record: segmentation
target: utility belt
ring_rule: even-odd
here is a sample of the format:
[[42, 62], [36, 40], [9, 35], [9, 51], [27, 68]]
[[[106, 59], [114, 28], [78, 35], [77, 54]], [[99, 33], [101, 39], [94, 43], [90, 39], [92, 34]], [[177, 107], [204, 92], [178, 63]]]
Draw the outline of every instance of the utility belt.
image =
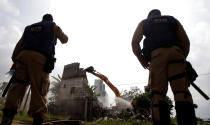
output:
[[51, 73], [55, 66], [56, 58], [54, 58], [54, 55], [50, 55], [44, 52], [33, 49], [22, 49], [25, 50], [30, 50], [35, 51], [41, 54], [46, 57], [46, 62], [44, 66], [44, 69], [43, 70], [47, 73]]
[[168, 43], [168, 44], [161, 45], [157, 47], [151, 48], [147, 48], [143, 47], [143, 49], [141, 51], [142, 54], [144, 59], [148, 62], [152, 61], [151, 60], [151, 53], [152, 51], [157, 49], [160, 48], [167, 48], [171, 47], [175, 45], [178, 46], [177, 44]]

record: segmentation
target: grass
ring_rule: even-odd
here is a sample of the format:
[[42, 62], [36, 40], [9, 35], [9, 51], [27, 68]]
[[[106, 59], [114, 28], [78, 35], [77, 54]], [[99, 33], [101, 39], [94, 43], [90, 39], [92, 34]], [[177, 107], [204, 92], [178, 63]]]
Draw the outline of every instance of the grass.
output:
[[26, 122], [31, 121], [33, 120], [33, 119], [27, 115], [28, 114], [23, 111], [19, 111], [15, 117], [14, 120], [25, 122], [28, 121]]
[[[150, 122], [143, 121], [134, 119], [130, 119], [126, 121], [124, 120], [115, 120], [107, 118], [109, 119], [105, 120], [95, 120], [92, 122], [84, 122], [84, 125], [152, 125], [152, 123]], [[27, 115], [28, 114], [23, 111], [19, 111], [17, 115], [16, 115], [14, 120], [16, 121], [27, 122], [31, 122], [33, 119]], [[59, 120], [67, 120], [71, 117], [69, 116], [58, 116], [50, 115], [49, 113], [49, 117], [48, 120], [56, 119]], [[173, 119], [170, 121], [175, 125], [177, 125], [176, 121], [177, 120]], [[210, 125], [210, 124], [205, 123], [201, 124], [202, 123], [198, 122], [198, 125]], [[2, 112], [0, 112], [0, 117], [2, 117]]]
[[[108, 120], [99, 121], [91, 122], [85, 122], [85, 124], [83, 125], [152, 125], [152, 122], [140, 121], [141, 120], [131, 119], [127, 121], [117, 120], [108, 119]], [[175, 119], [171, 119], [171, 124], [174, 123], [172, 124], [177, 125], [176, 121]], [[210, 125], [210, 124], [206, 123], [202, 123], [198, 122], [198, 125]]]
[[72, 117], [70, 115], [64, 116], [56, 115], [48, 114], [48, 116], [47, 120], [51, 120], [55, 119], [56, 120], [68, 120]]
[[101, 121], [89, 122], [85, 122], [85, 125], [152, 125], [152, 123], [151, 122], [147, 122], [133, 119], [131, 119], [127, 121], [119, 120], [115, 120], [110, 119]]
[[[23, 122], [29, 122], [33, 120], [33, 118], [28, 116], [26, 112], [23, 111], [19, 111], [15, 117], [14, 120], [20, 121]], [[45, 120], [67, 120], [71, 117], [69, 116], [61, 116], [48, 114], [48, 118]]]

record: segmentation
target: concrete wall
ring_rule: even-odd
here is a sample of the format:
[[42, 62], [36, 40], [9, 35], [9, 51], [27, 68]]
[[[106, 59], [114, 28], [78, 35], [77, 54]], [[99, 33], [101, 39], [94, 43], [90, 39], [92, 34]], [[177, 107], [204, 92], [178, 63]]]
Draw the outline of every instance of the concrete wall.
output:
[[86, 77], [86, 73], [83, 69], [79, 68], [79, 63], [74, 63], [65, 66], [64, 69], [60, 88], [59, 89], [58, 96], [56, 104], [56, 111], [57, 115], [70, 115], [71, 117], [71, 119], [80, 120], [90, 120], [91, 118], [91, 113], [92, 103], [91, 98], [92, 98], [89, 92], [87, 76]]

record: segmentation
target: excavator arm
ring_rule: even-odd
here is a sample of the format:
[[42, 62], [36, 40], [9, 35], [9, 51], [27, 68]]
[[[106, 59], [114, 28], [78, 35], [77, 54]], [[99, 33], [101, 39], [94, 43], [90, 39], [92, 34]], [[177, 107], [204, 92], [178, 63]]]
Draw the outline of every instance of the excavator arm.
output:
[[92, 74], [101, 79], [110, 87], [117, 97], [120, 97], [120, 93], [118, 89], [110, 82], [106, 76], [94, 70], [95, 69], [91, 66], [87, 68], [84, 70]]

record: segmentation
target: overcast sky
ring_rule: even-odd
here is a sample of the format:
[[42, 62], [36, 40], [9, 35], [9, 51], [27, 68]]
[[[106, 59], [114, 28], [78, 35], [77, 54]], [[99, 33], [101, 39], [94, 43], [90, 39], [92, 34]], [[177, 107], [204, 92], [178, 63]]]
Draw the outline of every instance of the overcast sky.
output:
[[[56, 47], [56, 56], [57, 60], [55, 69], [51, 75], [55, 76], [58, 74], [62, 75], [64, 65], [80, 61], [82, 69], [89, 66], [94, 66], [96, 70], [106, 75], [113, 84], [120, 90], [130, 89], [130, 87], [137, 86], [143, 90], [143, 86], [147, 85], [148, 71], [143, 69], [132, 52], [131, 45], [131, 40], [134, 32], [139, 22], [147, 17], [148, 12], [152, 9], [156, 8], [161, 10], [163, 15], [172, 15], [180, 21], [184, 27], [188, 35], [191, 42], [191, 48], [188, 58], [191, 62], [196, 70], [200, 75], [196, 81], [197, 85], [210, 96], [210, 85], [209, 81], [210, 77], [210, 57], [209, 53], [210, 47], [210, 14], [210, 0], [178, 0], [174, 1], [164, 0], [95, 0], [14, 0], [0, 0], [0, 75], [0, 82], [7, 80], [4, 75], [9, 69], [12, 63], [11, 58], [12, 51], [24, 30], [25, 26], [40, 21], [44, 13], [50, 13], [54, 16], [54, 20], [69, 37], [69, 42], [63, 45], [59, 43]], [[194, 89], [190, 87], [195, 103], [199, 106], [196, 110], [197, 116], [205, 118], [210, 117], [210, 102], [202, 98]], [[95, 77], [88, 75], [89, 83], [92, 84]], [[169, 96], [173, 98], [172, 94], [169, 90]], [[107, 86], [106, 89], [110, 91]]]

